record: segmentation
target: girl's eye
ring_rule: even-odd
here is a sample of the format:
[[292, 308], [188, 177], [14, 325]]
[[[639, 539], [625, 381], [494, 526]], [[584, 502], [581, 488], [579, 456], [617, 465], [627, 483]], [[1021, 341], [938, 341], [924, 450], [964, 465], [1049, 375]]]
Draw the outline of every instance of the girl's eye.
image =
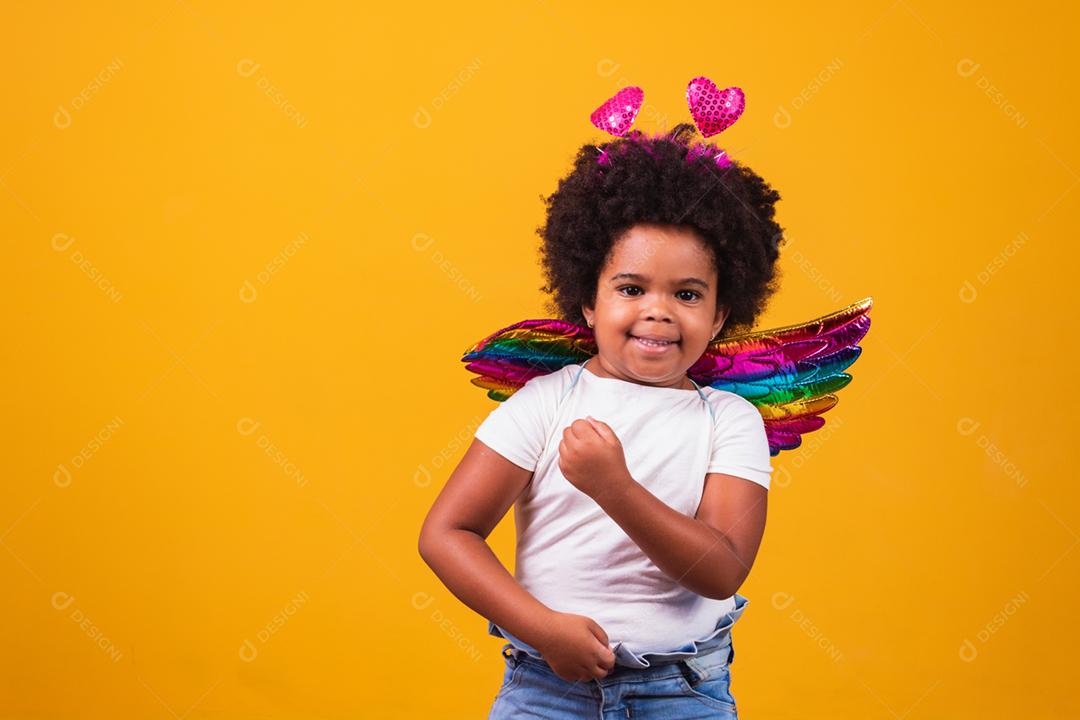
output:
[[[699, 299], [702, 297], [700, 293], [690, 290], [682, 290], [677, 292], [680, 294], [689, 294], [691, 297], [683, 299], [689, 302]], [[626, 290], [641, 290], [640, 286], [622, 286], [616, 290], [621, 293]], [[631, 297], [636, 297], [636, 295], [631, 295]]]

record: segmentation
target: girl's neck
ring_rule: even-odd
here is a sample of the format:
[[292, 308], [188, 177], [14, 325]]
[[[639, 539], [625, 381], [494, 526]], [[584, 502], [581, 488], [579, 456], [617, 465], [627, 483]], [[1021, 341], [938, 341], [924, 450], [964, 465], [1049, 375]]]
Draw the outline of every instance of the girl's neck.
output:
[[[582, 365], [585, 370], [595, 376], [600, 378], [621, 380], [625, 382], [635, 382], [630, 380], [626, 380], [610, 374], [603, 368], [602, 363], [598, 360], [594, 364], [593, 360], [600, 356], [596, 355], [587, 359]], [[679, 385], [668, 386], [658, 385], [651, 385], [644, 383], [633, 383], [645, 386], [681, 390], [696, 391], [697, 387], [688, 376], [684, 374]]]

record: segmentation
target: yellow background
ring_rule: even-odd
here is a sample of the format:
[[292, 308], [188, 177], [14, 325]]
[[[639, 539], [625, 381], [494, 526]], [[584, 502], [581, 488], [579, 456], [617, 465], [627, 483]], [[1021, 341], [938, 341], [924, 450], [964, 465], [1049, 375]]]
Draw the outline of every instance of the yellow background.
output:
[[[470, 343], [521, 318], [545, 316], [536, 244], [543, 203], [581, 143], [602, 138], [586, 116], [626, 83], [646, 89], [639, 127], [651, 131], [688, 119], [684, 87], [697, 74], [746, 89], [749, 107], [724, 145], [780, 190], [784, 283], [761, 327], [803, 322], [872, 294], [874, 323], [850, 384], [819, 437], [777, 459], [763, 551], [741, 592], [752, 601], [736, 630], [732, 688], [745, 718], [1048, 718], [1080, 715], [1075, 692], [1080, 515], [1072, 460], [1077, 191], [1075, 13], [1053, 4], [945, 5], [916, 0], [813, 6], [612, 4], [302, 5], [168, 0], [100, 7], [37, 3], [5, 7], [2, 51], [8, 86], [0, 149], [0, 210], [4, 232], [4, 479], [0, 509], [0, 715], [5, 718], [477, 718], [485, 715], [502, 677], [501, 642], [437, 580], [415, 551], [420, 521], [492, 403], [458, 362]], [[508, 516], [490, 539], [502, 559], [512, 561], [513, 524]]]

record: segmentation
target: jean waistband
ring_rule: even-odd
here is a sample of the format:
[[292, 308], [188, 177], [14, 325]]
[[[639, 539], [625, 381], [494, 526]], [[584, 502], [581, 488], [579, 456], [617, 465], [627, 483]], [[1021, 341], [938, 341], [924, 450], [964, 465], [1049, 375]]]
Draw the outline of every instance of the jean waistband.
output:
[[[622, 642], [616, 643], [613, 649], [616, 659], [616, 665], [638, 670], [646, 669], [658, 665], [669, 664], [692, 657], [706, 654], [721, 647], [731, 647], [731, 629], [744, 612], [750, 600], [736, 592], [734, 598], [735, 608], [719, 619], [714, 628], [709, 634], [668, 651], [637, 653], [630, 651]], [[534, 648], [493, 623], [489, 621], [489, 634], [508, 640], [510, 652], [518, 657], [527, 656], [540, 662], [544, 662], [539, 652]]]
[[[663, 658], [652, 660], [649, 666], [642, 668], [616, 664], [606, 676], [593, 680], [603, 686], [631, 680], [639, 682], [685, 677], [688, 671], [701, 679], [710, 676], [715, 668], [731, 664], [734, 658], [734, 647], [728, 634], [727, 642], [702, 651], [695, 655], [679, 657]], [[546, 661], [508, 643], [503, 646], [503, 655], [509, 665], [513, 668], [522, 663], [540, 670], [553, 676], [558, 677]]]

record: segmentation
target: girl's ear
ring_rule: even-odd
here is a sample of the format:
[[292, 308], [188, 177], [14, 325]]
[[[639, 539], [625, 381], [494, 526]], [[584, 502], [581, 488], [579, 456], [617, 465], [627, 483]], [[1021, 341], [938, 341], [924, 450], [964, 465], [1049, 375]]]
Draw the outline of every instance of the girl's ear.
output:
[[716, 316], [713, 325], [713, 338], [715, 339], [720, 332], [730, 313], [730, 307], [722, 306], [717, 309]]
[[594, 308], [587, 305], [582, 305], [582, 312], [585, 318], [587, 326], [592, 327], [594, 320]]

